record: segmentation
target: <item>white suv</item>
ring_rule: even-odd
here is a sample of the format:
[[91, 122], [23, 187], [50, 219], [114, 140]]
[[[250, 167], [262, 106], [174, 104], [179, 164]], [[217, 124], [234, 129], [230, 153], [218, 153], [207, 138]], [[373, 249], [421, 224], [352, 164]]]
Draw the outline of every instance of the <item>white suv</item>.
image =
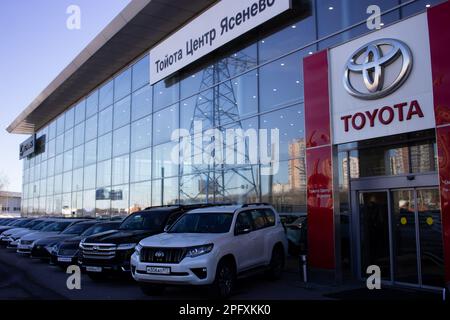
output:
[[267, 204], [247, 204], [238, 206], [211, 207], [193, 210], [180, 217], [166, 233], [153, 236], [143, 239], [136, 247], [135, 252], [131, 258], [131, 270], [133, 278], [140, 283], [142, 290], [147, 294], [161, 294], [166, 285], [210, 285], [218, 297], [227, 297], [231, 295], [237, 277], [259, 269], [265, 270], [270, 277], [275, 279], [279, 277], [284, 267], [287, 245], [286, 234], [279, 217], [273, 207]]

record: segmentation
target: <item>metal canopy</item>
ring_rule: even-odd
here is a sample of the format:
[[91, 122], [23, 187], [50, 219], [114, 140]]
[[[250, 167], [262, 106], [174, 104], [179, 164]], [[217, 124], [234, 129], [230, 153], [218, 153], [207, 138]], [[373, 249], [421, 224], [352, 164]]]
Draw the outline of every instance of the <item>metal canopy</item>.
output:
[[132, 0], [130, 4], [117, 16], [111, 22], [47, 87], [7, 128], [8, 133], [23, 134], [31, 134], [41, 128], [91, 91], [143, 53], [148, 50], [195, 16], [214, 3], [217, 0], [191, 0], [187, 1], [173, 0]]

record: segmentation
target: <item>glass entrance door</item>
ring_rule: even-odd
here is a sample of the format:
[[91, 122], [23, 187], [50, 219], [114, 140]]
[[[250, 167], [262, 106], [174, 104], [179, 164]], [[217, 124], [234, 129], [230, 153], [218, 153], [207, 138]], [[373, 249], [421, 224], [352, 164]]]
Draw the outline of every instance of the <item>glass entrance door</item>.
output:
[[367, 191], [358, 193], [359, 209], [359, 223], [361, 270], [363, 277], [368, 266], [377, 264], [381, 269], [382, 279], [391, 282], [409, 284], [420, 286], [431, 286], [440, 287], [444, 285], [444, 272], [442, 240], [441, 217], [439, 203], [439, 192], [437, 188], [418, 188], [416, 189], [402, 189], [379, 191]]

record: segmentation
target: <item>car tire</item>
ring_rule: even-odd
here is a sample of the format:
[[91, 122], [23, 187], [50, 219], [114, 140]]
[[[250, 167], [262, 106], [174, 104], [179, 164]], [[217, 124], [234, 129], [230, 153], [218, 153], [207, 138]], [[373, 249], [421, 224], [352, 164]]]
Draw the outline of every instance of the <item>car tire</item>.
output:
[[268, 271], [267, 270], [267, 275], [270, 280], [276, 280], [280, 279], [284, 268], [285, 262], [285, 258], [283, 250], [281, 247], [278, 246], [273, 249], [271, 258]]
[[92, 280], [96, 282], [98, 282], [103, 281], [107, 279], [107, 274], [103, 273], [99, 273], [87, 272], [88, 277]]
[[212, 288], [214, 296], [220, 299], [227, 299], [232, 295], [236, 280], [236, 272], [233, 264], [227, 261], [221, 261], [218, 265], [216, 271], [215, 279]]
[[140, 284], [140, 288], [143, 293], [148, 296], [159, 296], [163, 294], [165, 290], [165, 286], [164, 285], [154, 284]]

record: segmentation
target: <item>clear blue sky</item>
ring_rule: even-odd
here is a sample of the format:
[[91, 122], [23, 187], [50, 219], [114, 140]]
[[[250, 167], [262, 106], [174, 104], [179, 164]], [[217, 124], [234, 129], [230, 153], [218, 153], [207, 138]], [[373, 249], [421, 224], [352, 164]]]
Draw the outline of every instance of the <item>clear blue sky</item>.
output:
[[[0, 0], [0, 144], [1, 148], [0, 159], [0, 176], [6, 175], [9, 181], [8, 189], [12, 191], [21, 191], [22, 175], [22, 162], [18, 160], [19, 144], [28, 137], [21, 135], [12, 135], [6, 132], [6, 128], [24, 108], [30, 104], [40, 93], [112, 19], [128, 4], [131, 0]], [[65, 13], [69, 5], [78, 5], [81, 10], [81, 30], [68, 30], [65, 25], [69, 15]]]

